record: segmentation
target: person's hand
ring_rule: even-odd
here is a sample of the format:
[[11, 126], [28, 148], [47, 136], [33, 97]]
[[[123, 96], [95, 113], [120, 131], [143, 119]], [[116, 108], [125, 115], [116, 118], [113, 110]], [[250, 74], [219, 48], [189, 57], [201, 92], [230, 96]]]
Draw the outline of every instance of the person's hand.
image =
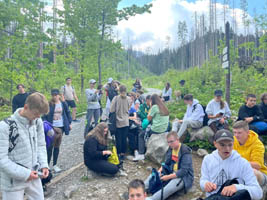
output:
[[112, 155], [112, 152], [108, 150], [107, 151], [103, 151], [103, 155]]
[[211, 182], [207, 182], [205, 185], [205, 189], [204, 187], [205, 191], [206, 192], [211, 192], [217, 189], [217, 185]]
[[99, 90], [97, 90], [96, 89], [95, 94], [99, 93]]
[[79, 103], [79, 101], [80, 100], [76, 99], [76, 102]]
[[168, 181], [170, 179], [169, 175], [165, 175], [159, 178], [163, 181]]
[[26, 180], [28, 181], [35, 180], [33, 179], [38, 179], [38, 172], [36, 171], [31, 171], [31, 173], [28, 179]]
[[70, 123], [69, 128], [71, 131], [72, 129], [72, 125]]
[[219, 120], [220, 124], [224, 124], [225, 123], [225, 119], [223, 118], [222, 118]]
[[245, 118], [245, 121], [249, 123], [252, 121], [253, 121], [253, 117], [247, 117], [249, 118]]
[[183, 123], [183, 120], [178, 120], [179, 123]]
[[49, 172], [48, 168], [42, 168], [42, 174], [43, 172], [42, 178], [47, 178], [49, 174]]
[[217, 114], [213, 117], [218, 118], [222, 116], [220, 113], [219, 113]]
[[231, 186], [224, 187], [224, 188], [221, 193], [221, 195], [226, 196], [230, 196], [234, 195], [237, 191], [236, 186], [234, 185], [229, 185]]

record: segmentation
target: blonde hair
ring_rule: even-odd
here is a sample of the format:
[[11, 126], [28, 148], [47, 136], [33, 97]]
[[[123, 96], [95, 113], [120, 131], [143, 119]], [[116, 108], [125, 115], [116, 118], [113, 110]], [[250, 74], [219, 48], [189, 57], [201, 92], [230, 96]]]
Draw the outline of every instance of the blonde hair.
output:
[[107, 145], [107, 140], [108, 134], [104, 134], [104, 129], [108, 128], [108, 125], [106, 123], [102, 122], [100, 123], [91, 131], [87, 134], [86, 139], [87, 139], [91, 136], [95, 138], [99, 143], [103, 145]]
[[235, 122], [233, 126], [233, 129], [241, 129], [241, 128], [245, 130], [246, 131], [250, 130], [249, 129], [249, 126], [247, 122], [242, 120], [241, 120], [236, 122]]
[[25, 104], [27, 104], [29, 109], [32, 110], [36, 110], [41, 114], [48, 114], [49, 110], [49, 104], [45, 96], [42, 94], [38, 92], [36, 92], [28, 96], [25, 102]]

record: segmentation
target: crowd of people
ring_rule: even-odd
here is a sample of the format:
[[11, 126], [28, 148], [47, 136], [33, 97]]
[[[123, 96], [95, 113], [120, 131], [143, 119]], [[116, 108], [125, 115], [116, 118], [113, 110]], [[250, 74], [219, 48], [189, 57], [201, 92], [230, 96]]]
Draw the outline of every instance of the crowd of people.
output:
[[[128, 92], [126, 86], [110, 77], [106, 84], [96, 86], [96, 80], [90, 79], [89, 88], [85, 90], [87, 105], [86, 123], [84, 127], [84, 163], [89, 170], [105, 176], [126, 175], [123, 169], [123, 163], [128, 153], [133, 155], [132, 161], [144, 160], [147, 147], [147, 142], [152, 135], [166, 133], [166, 140], [169, 148], [165, 156], [165, 161], [158, 170], [154, 169], [149, 177], [145, 180], [135, 179], [129, 185], [126, 199], [153, 200], [166, 199], [175, 193], [184, 194], [191, 188], [194, 182], [194, 172], [192, 158], [192, 150], [183, 142], [188, 128], [198, 129], [204, 126], [209, 126], [214, 133], [213, 143], [216, 150], [204, 158], [201, 169], [200, 187], [205, 192], [207, 197], [214, 196], [222, 196], [235, 197], [235, 199], [261, 199], [263, 194], [262, 187], [267, 185], [267, 168], [264, 163], [264, 156], [265, 148], [258, 135], [267, 134], [267, 93], [261, 94], [261, 103], [257, 106], [255, 94], [247, 95], [245, 104], [240, 107], [237, 121], [233, 123], [233, 131], [230, 131], [229, 122], [231, 111], [227, 103], [222, 98], [223, 94], [222, 90], [215, 90], [213, 99], [204, 106], [191, 94], [184, 89], [185, 79], [179, 82], [184, 91], [175, 93], [175, 100], [182, 99], [187, 107], [183, 119], [176, 119], [171, 123], [169, 117], [169, 111], [165, 103], [174, 101], [170, 83], [166, 83], [161, 95], [155, 94], [145, 96], [140, 78], [135, 80], [132, 90]], [[45, 184], [53, 172], [58, 173], [62, 171], [57, 164], [63, 134], [69, 135], [72, 129], [72, 122], [80, 122], [76, 117], [76, 105], [79, 101], [69, 76], [65, 84], [59, 89], [51, 89], [51, 100], [48, 102], [45, 96], [39, 92], [27, 93], [23, 84], [17, 85], [18, 93], [13, 99], [12, 104], [13, 115], [0, 122], [0, 159], [1, 187], [3, 200], [17, 199], [22, 200], [25, 193], [29, 199], [42, 200], [46, 191]], [[106, 97], [106, 107], [102, 108], [101, 100]], [[114, 148], [110, 148], [109, 144], [112, 139], [115, 143]], [[53, 156], [53, 165], [49, 166]]]

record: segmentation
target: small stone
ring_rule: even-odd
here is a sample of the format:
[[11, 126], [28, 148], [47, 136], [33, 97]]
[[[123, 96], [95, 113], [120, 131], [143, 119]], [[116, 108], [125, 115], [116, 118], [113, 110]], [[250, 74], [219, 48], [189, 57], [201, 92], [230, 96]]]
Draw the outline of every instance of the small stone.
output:
[[198, 156], [203, 157], [207, 155], [208, 155], [208, 154], [207, 150], [203, 149], [198, 149], [197, 152]]
[[69, 189], [68, 187], [64, 193], [64, 197], [68, 199], [70, 199], [72, 197], [73, 193], [77, 191], [78, 189], [78, 187], [76, 186], [70, 186]]

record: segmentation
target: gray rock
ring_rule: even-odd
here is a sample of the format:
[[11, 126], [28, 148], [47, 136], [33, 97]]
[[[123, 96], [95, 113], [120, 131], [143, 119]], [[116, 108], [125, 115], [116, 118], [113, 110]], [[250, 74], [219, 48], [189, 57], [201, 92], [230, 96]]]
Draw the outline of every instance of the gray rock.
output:
[[210, 127], [206, 126], [203, 127], [199, 129], [191, 129], [193, 130], [189, 131], [190, 137], [190, 142], [192, 142], [198, 140], [204, 140], [209, 139], [207, 140], [211, 143], [213, 143], [213, 139], [214, 133]]
[[147, 143], [147, 147], [146, 158], [147, 158], [156, 163], [160, 164], [164, 161], [166, 152], [167, 152], [168, 148], [167, 140], [166, 137], [167, 133], [163, 133], [161, 134], [152, 134]]
[[72, 197], [73, 193], [77, 191], [78, 189], [78, 187], [76, 186], [72, 186], [68, 187], [64, 193], [64, 197], [68, 199], [70, 199]]
[[150, 172], [152, 171], [152, 168], [153, 167], [149, 166], [145, 169]]
[[198, 149], [197, 151], [197, 155], [201, 157], [203, 157], [209, 154], [207, 151], [208, 150], [202, 149]]

